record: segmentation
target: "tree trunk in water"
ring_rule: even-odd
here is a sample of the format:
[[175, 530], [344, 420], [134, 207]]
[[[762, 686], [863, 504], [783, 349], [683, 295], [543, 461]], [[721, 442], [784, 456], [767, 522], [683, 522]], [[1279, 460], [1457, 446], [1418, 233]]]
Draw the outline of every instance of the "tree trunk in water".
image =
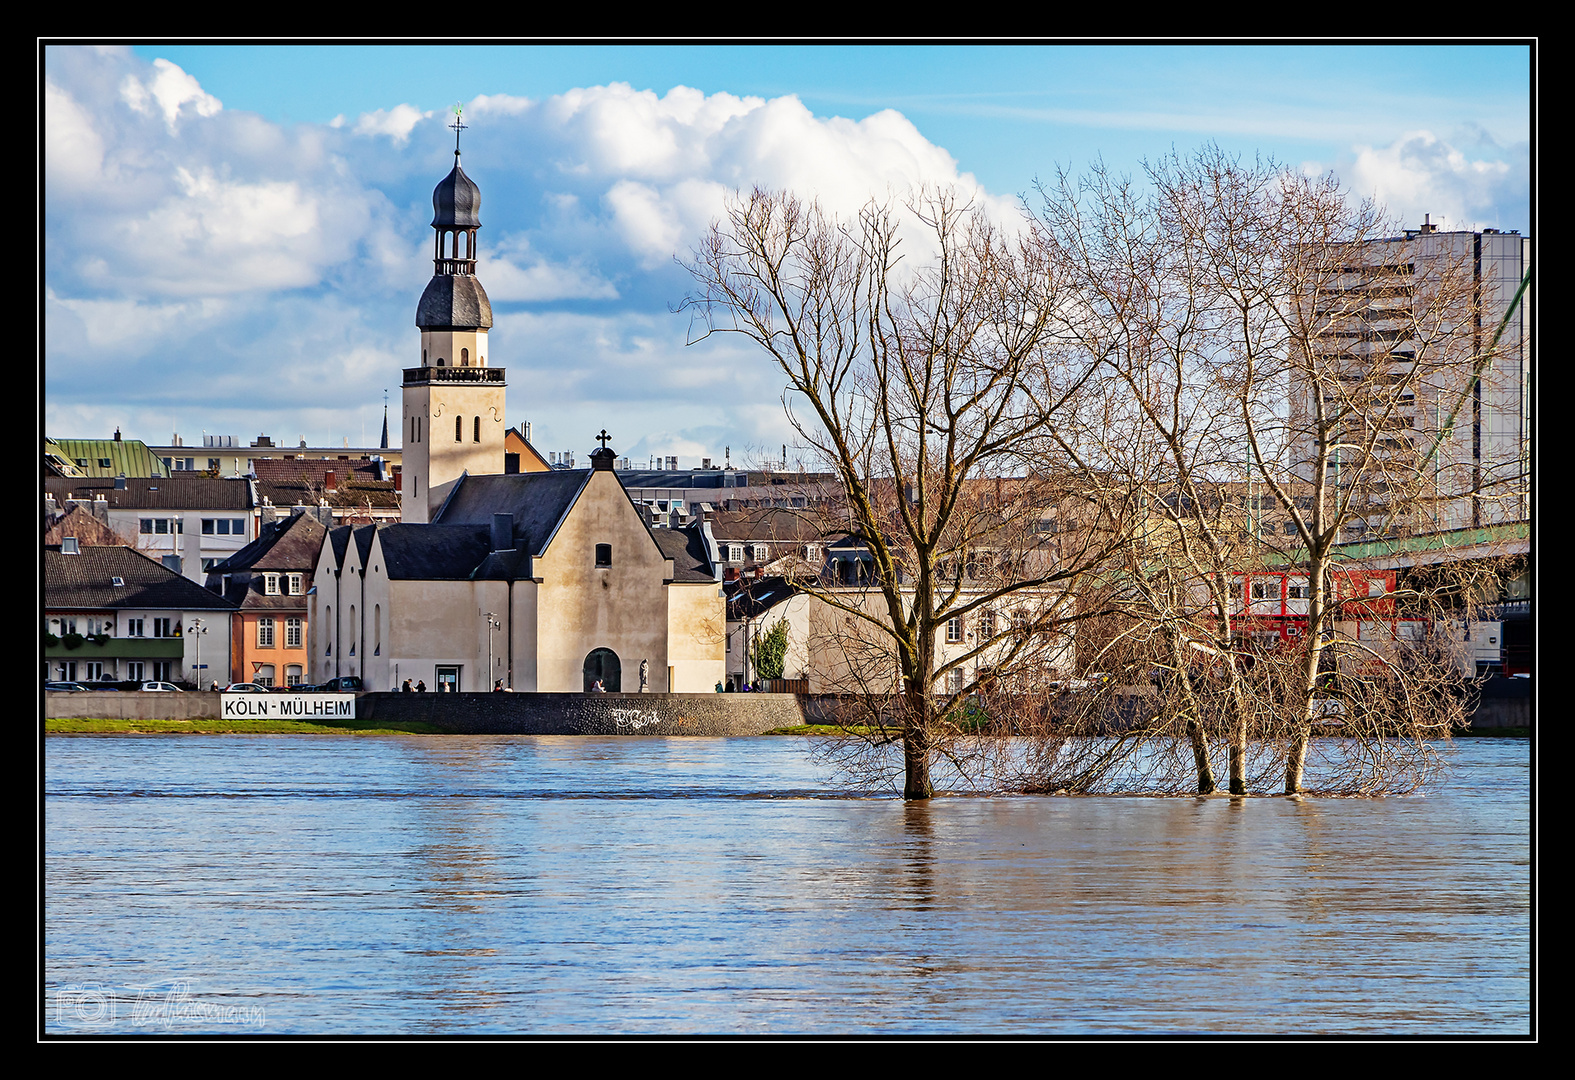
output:
[[905, 768], [904, 799], [911, 800], [932, 798], [934, 793], [929, 770], [929, 751], [927, 733], [923, 723], [915, 723], [910, 720], [904, 732], [903, 745]]
[[1247, 716], [1246, 707], [1241, 690], [1238, 684], [1233, 695], [1235, 714], [1230, 736], [1229, 763], [1229, 790], [1232, 795], [1247, 795], [1246, 774], [1247, 746]]
[[1207, 743], [1201, 725], [1196, 718], [1190, 718], [1187, 725], [1196, 766], [1198, 795], [1210, 795], [1218, 789], [1214, 778]]

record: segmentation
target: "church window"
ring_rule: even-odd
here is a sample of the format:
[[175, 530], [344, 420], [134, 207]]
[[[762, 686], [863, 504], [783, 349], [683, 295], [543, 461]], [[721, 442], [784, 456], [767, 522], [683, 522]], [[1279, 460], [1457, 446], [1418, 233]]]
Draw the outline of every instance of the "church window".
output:
[[445, 366], [445, 361], [443, 357], [439, 357], [437, 360], [437, 366], [441, 367]]
[[598, 567], [610, 567], [612, 564], [612, 549], [610, 544], [597, 544], [595, 547], [595, 565]]
[[474, 418], [473, 429], [473, 442], [479, 443], [481, 431], [480, 426], [480, 416]]
[[461, 366], [467, 367], [470, 366], [469, 361], [469, 355], [468, 348], [462, 348], [461, 353]]
[[462, 441], [462, 417], [456, 416], [455, 421], [456, 430], [455, 437], [456, 441]]

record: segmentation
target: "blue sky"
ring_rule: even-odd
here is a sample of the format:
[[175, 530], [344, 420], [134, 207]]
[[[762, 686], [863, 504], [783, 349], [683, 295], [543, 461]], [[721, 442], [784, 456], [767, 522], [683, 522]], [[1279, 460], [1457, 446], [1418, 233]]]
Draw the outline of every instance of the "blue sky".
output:
[[1312, 171], [1333, 170], [1356, 195], [1376, 195], [1404, 220], [1530, 231], [1531, 52], [1527, 45], [1123, 46], [173, 46], [49, 46], [44, 55], [46, 431], [59, 438], [107, 435], [114, 427], [152, 442], [211, 433], [339, 445], [377, 439], [385, 387], [397, 418], [399, 370], [418, 361], [413, 307], [430, 272], [430, 190], [452, 163], [448, 109], [466, 104], [465, 168], [483, 189], [480, 277], [495, 305], [491, 362], [509, 368], [509, 423], [531, 420], [540, 449], [586, 452], [602, 426], [628, 456], [735, 457], [789, 440], [779, 385], [762, 359], [734, 340], [686, 345], [687, 319], [669, 312], [689, 286], [678, 265], [733, 187], [790, 187], [845, 212], [874, 196], [919, 183], [956, 183], [998, 215], [1060, 166], [1080, 170], [1097, 156], [1119, 171], [1208, 141]]

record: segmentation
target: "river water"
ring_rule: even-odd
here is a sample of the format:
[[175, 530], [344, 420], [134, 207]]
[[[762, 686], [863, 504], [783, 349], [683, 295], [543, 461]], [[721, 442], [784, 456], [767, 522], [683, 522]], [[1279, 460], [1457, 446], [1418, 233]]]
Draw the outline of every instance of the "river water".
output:
[[1524, 740], [1462, 740], [1451, 774], [1426, 795], [1384, 799], [957, 797], [916, 804], [840, 791], [791, 738], [131, 736], [47, 738], [45, 748], [45, 1031], [118, 1035], [601, 1033], [1378, 1034], [1523, 1036], [1531, 1032], [1530, 745]]

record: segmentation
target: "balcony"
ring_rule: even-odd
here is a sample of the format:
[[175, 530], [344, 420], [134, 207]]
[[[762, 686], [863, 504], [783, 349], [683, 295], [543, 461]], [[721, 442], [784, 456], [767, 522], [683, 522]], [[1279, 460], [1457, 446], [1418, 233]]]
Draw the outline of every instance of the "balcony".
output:
[[497, 367], [418, 367], [411, 369], [403, 369], [403, 386], [411, 386], [429, 384], [482, 384], [505, 385], [505, 369]]

